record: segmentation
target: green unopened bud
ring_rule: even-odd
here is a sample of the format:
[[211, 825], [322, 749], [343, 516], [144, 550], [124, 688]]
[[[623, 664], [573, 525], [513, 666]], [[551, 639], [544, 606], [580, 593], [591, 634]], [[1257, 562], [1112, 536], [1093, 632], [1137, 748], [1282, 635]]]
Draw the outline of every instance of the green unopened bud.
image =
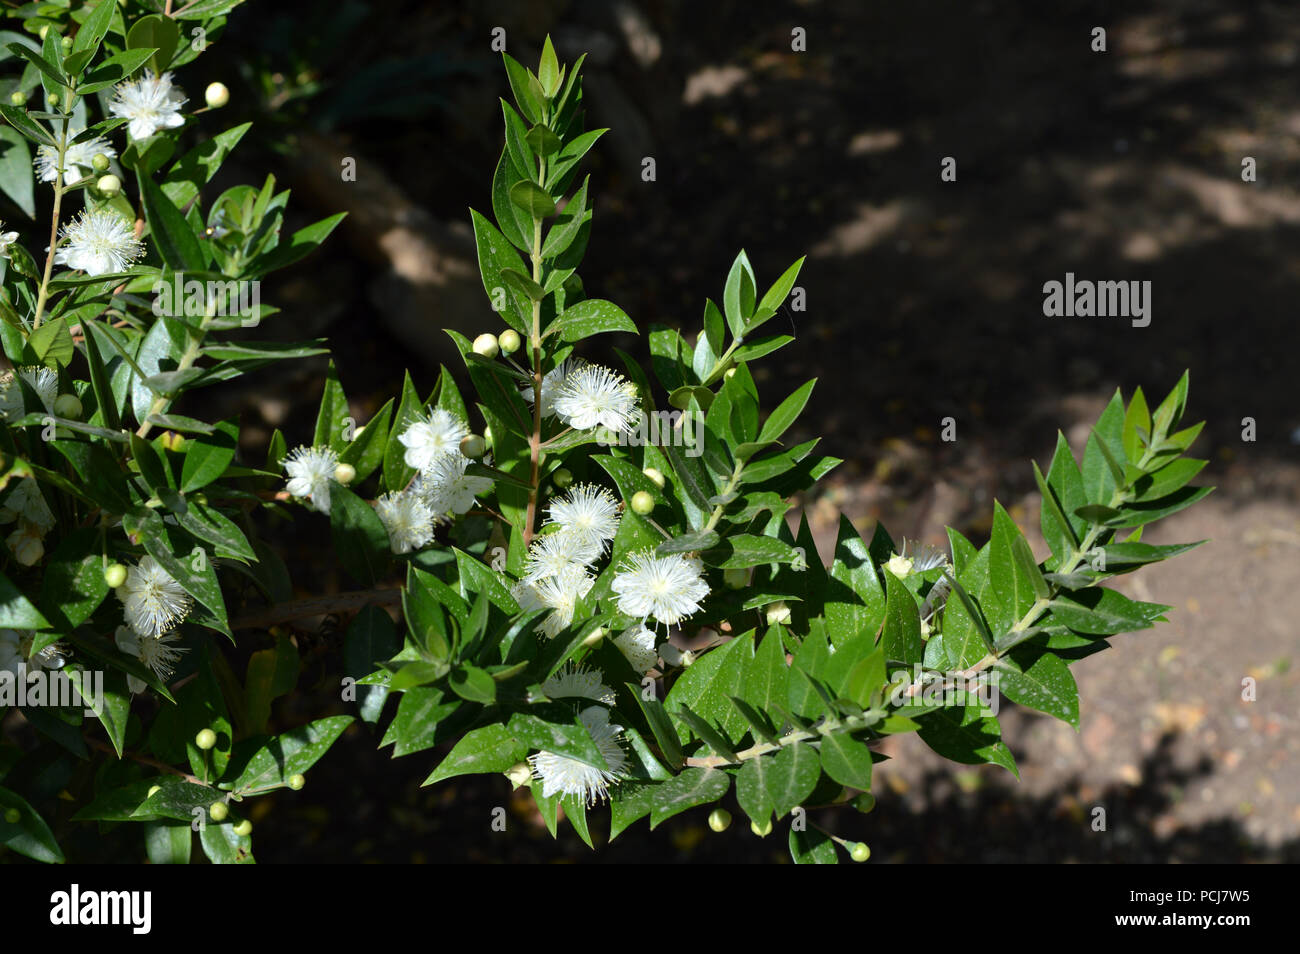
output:
[[55, 416], [73, 420], [79, 419], [83, 410], [82, 404], [75, 394], [68, 393], [58, 395], [53, 405], [53, 411]]
[[640, 515], [645, 516], [650, 514], [654, 510], [655, 504], [654, 498], [647, 491], [638, 491], [631, 497], [631, 507], [634, 512]]
[[109, 174], [99, 178], [96, 183], [96, 189], [101, 193], [105, 195], [115, 195], [121, 191], [121, 180], [115, 175]]
[[11, 104], [18, 107], [22, 107], [27, 103], [28, 97], [26, 93], [21, 91], [14, 91], [10, 97]]
[[853, 861], [858, 862], [864, 862], [868, 860], [871, 853], [869, 847], [864, 843], [859, 842], [853, 844], [850, 850], [850, 855]]
[[507, 329], [498, 336], [498, 344], [502, 353], [509, 355], [514, 353], [521, 347], [522, 343], [520, 336], [514, 329]]
[[21, 812], [15, 808], [7, 808], [4, 813], [4, 821], [9, 824], [17, 824], [21, 819]]
[[772, 831], [772, 822], [769, 817], [765, 822], [763, 826], [760, 827], [757, 822], [751, 821], [751, 831], [756, 835], [760, 837], [767, 837]]
[[213, 730], [204, 728], [197, 733], [195, 737], [195, 745], [201, 750], [210, 750], [216, 745], [217, 737]]
[[712, 811], [708, 817], [708, 823], [710, 828], [715, 832], [720, 833], [724, 831], [730, 826], [732, 819], [731, 813], [724, 809], [719, 808]]
[[785, 625], [790, 623], [792, 616], [791, 611], [784, 601], [779, 601], [769, 604], [766, 608], [766, 618], [768, 625], [773, 625], [780, 624]]
[[229, 101], [229, 90], [225, 85], [219, 82], [214, 82], [209, 84], [205, 91], [205, 101], [208, 107], [213, 108], [220, 108], [226, 105]]
[[213, 821], [220, 823], [224, 821], [229, 815], [229, 809], [225, 802], [221, 801], [216, 801], [209, 806], [209, 814]]
[[47, 102], [50, 108], [54, 108], [58, 106], [61, 100], [58, 92], [49, 92], [47, 95]]
[[740, 589], [746, 586], [748, 582], [748, 571], [745, 569], [734, 568], [725, 570], [723, 576], [725, 585], [731, 589]]
[[484, 333], [475, 338], [472, 347], [475, 353], [490, 359], [496, 357], [500, 349], [497, 337], [489, 333]]
[[253, 827], [251, 821], [247, 819], [243, 819], [232, 828], [234, 834], [240, 837], [245, 837], [251, 834]]
[[63, 36], [60, 41], [61, 49], [65, 52], [70, 51], [73, 46], [73, 37]]
[[115, 589], [123, 585], [127, 577], [128, 573], [127, 568], [123, 565], [119, 563], [115, 563], [104, 569], [104, 578], [105, 582], [110, 588]]
[[486, 451], [486, 442], [482, 436], [475, 434], [470, 434], [461, 440], [459, 447], [461, 454], [469, 459], [476, 460], [482, 458]]
[[505, 774], [510, 781], [514, 789], [528, 785], [532, 777], [532, 771], [530, 766], [527, 762], [521, 761], [514, 764]]
[[353, 465], [346, 463], [341, 463], [336, 466], [334, 473], [334, 480], [340, 484], [345, 486], [351, 483], [356, 477], [356, 470]]
[[666, 480], [662, 472], [656, 468], [652, 467], [647, 467], [643, 469], [643, 474], [653, 483], [661, 489], [665, 487]]
[[563, 489], [568, 487], [573, 482], [573, 476], [571, 472], [565, 468], [561, 468], [552, 475], [552, 479], [557, 488]]
[[305, 785], [305, 776], [299, 773], [293, 775], [286, 781], [289, 788], [295, 791], [301, 790]]
[[876, 804], [875, 796], [867, 792], [857, 796], [853, 803], [855, 808], [860, 812], [864, 814], [871, 812], [874, 808]]
[[102, 153], [96, 153], [92, 158], [92, 167], [94, 170], [102, 173], [107, 171], [110, 165], [110, 160], [108, 156]]

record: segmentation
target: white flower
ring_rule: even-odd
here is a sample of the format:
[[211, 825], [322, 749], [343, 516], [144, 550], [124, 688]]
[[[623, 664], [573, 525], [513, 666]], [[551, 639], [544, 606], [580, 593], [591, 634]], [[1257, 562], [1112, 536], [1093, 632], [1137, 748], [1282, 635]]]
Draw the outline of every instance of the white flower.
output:
[[[899, 554], [890, 557], [891, 572], [895, 572], [894, 567], [901, 569], [905, 563], [907, 569], [903, 576], [913, 573], [922, 573], [930, 569], [947, 566], [949, 562], [947, 551], [934, 545], [904, 538]], [[912, 550], [911, 557], [907, 556], [909, 548]]]
[[[125, 626], [116, 628], [114, 640], [119, 651], [135, 656], [164, 683], [173, 673], [175, 664], [187, 649], [173, 646], [179, 639], [178, 633], [170, 632], [155, 636], [138, 636]], [[146, 682], [128, 673], [127, 679], [129, 691], [133, 694], [141, 693], [146, 687]]]
[[635, 386], [619, 375], [600, 365], [585, 365], [568, 374], [559, 389], [554, 402], [555, 412], [565, 424], [579, 430], [586, 430], [599, 425], [617, 433], [631, 432], [638, 409], [639, 399]]
[[460, 441], [469, 434], [467, 425], [445, 409], [438, 408], [433, 410], [428, 418], [420, 417], [397, 437], [406, 448], [404, 456], [405, 463], [423, 473], [431, 471], [442, 459], [459, 453]]
[[[541, 416], [545, 418], [555, 415], [555, 401], [560, 387], [568, 375], [585, 364], [579, 359], [567, 359], [543, 376], [541, 391]], [[521, 395], [531, 406], [534, 398], [534, 389], [530, 384], [521, 388]]]
[[617, 532], [619, 516], [618, 501], [608, 489], [592, 484], [582, 484], [572, 488], [566, 496], [552, 501], [548, 509], [550, 521], [558, 525], [562, 534], [570, 535], [590, 549], [595, 549], [598, 554], [603, 552], [606, 542], [612, 540]]
[[5, 507], [22, 520], [34, 525], [42, 535], [55, 527], [56, 518], [44, 500], [37, 482], [34, 478], [22, 478], [5, 501]]
[[409, 492], [385, 493], [376, 501], [375, 509], [388, 534], [392, 551], [398, 555], [422, 548], [433, 539], [436, 513], [418, 494]]
[[94, 210], [83, 210], [77, 219], [63, 228], [60, 246], [55, 253], [55, 263], [83, 271], [92, 276], [120, 272], [143, 253], [143, 245], [136, 237], [132, 223], [110, 208], [105, 207]]
[[561, 573], [571, 564], [588, 565], [600, 555], [599, 547], [593, 548], [585, 543], [579, 536], [561, 531], [539, 537], [530, 545], [522, 578], [525, 583], [535, 583], [544, 578]]
[[179, 88], [173, 87], [170, 71], [159, 76], [150, 72], [137, 81], [120, 84], [115, 89], [114, 99], [109, 105], [110, 112], [115, 116], [129, 119], [128, 132], [131, 139], [139, 140], [148, 138], [160, 129], [182, 126], [185, 121], [179, 109], [187, 100]]
[[570, 661], [563, 667], [544, 681], [541, 686], [542, 693], [550, 699], [571, 698], [583, 698], [613, 706], [616, 697], [612, 689], [603, 684], [601, 673]]
[[698, 560], [690, 560], [678, 553], [659, 557], [649, 549], [631, 555], [612, 581], [612, 591], [619, 595], [618, 603], [620, 611], [630, 616], [643, 619], [652, 616], [660, 622], [670, 625], [676, 624], [699, 610], [701, 601], [711, 590], [702, 577], [702, 567]]
[[58, 380], [56, 372], [48, 368], [35, 366], [29, 366], [5, 373], [0, 379], [0, 415], [7, 419], [16, 419], [23, 416], [26, 411], [21, 387], [18, 382], [19, 377], [34, 391], [47, 413], [53, 413], [54, 402], [58, 395]]
[[53, 643], [36, 653], [32, 653], [34, 633], [30, 631], [3, 629], [0, 632], [0, 671], [7, 671], [19, 676], [21, 666], [25, 667], [28, 678], [44, 669], [61, 669], [65, 662], [66, 650], [58, 643]]
[[118, 597], [123, 602], [126, 621], [140, 637], [155, 637], [161, 635], [183, 619], [191, 609], [193, 601], [188, 592], [151, 557], [145, 555], [137, 566], [129, 568], [126, 580], [118, 590]]
[[436, 463], [432, 471], [416, 484], [431, 508], [438, 513], [463, 514], [473, 507], [477, 497], [488, 492], [492, 487], [493, 481], [489, 478], [466, 475], [466, 470], [471, 461], [457, 451], [454, 455], [443, 456]]
[[0, 257], [8, 259], [10, 257], [9, 246], [15, 242], [19, 236], [19, 232], [2, 232], [3, 224], [4, 223], [0, 222]]
[[[100, 136], [78, 143], [70, 142], [84, 130], [71, 128], [68, 133], [69, 144], [65, 150], [63, 175], [61, 185], [68, 186], [94, 173], [93, 158], [96, 154], [102, 154], [111, 159], [117, 155], [111, 144]], [[35, 166], [41, 182], [54, 182], [58, 177], [58, 149], [51, 145], [39, 145], [37, 151]]]
[[541, 629], [549, 637], [553, 638], [571, 623], [575, 614], [577, 601], [587, 594], [594, 584], [594, 580], [581, 565], [570, 563], [557, 574], [542, 579], [535, 583], [520, 582], [511, 590], [512, 594], [525, 613], [547, 608], [552, 611], [542, 622]]
[[44, 555], [43, 537], [44, 533], [39, 526], [22, 519], [18, 527], [6, 539], [6, 544], [14, 555], [15, 560], [22, 566], [32, 566], [39, 562]]
[[285, 489], [293, 496], [310, 500], [311, 507], [321, 513], [328, 513], [330, 509], [330, 484], [338, 464], [338, 455], [329, 447], [313, 447], [299, 446], [284, 458], [284, 467], [289, 477]]
[[551, 797], [557, 794], [581, 797], [588, 806], [607, 797], [609, 785], [626, 776], [628, 761], [619, 739], [624, 727], [609, 722], [609, 712], [596, 705], [581, 711], [579, 718], [587, 729], [608, 767], [601, 769], [574, 758], [543, 751], [528, 758], [533, 768], [533, 777], [543, 783], [543, 797]]
[[656, 634], [648, 628], [642, 627], [627, 630], [614, 640], [614, 644], [619, 648], [634, 669], [644, 674], [655, 666], [658, 656], [655, 648]]

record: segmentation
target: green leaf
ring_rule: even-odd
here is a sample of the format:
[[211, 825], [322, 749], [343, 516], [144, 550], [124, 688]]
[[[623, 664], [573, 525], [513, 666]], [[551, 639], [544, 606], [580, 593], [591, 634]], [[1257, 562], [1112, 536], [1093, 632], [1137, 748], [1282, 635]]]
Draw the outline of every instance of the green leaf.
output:
[[556, 212], [556, 203], [545, 190], [533, 182], [527, 180], [523, 180], [514, 184], [509, 191], [509, 195], [512, 202], [523, 210], [533, 219], [539, 220], [554, 216]]
[[485, 670], [469, 665], [463, 665], [451, 672], [448, 682], [451, 689], [459, 696], [467, 701], [488, 705], [496, 700], [496, 682]]
[[41, 144], [57, 147], [57, 143], [48, 130], [30, 118], [24, 109], [6, 104], [0, 104], [0, 113], [11, 126], [29, 140]]
[[776, 313], [792, 289], [806, 257], [801, 257], [789, 267], [764, 295], [758, 306], [754, 319], [749, 322], [743, 331], [746, 337], [766, 320]]
[[0, 628], [19, 630], [37, 630], [50, 628], [50, 623], [7, 577], [0, 573]]
[[759, 441], [777, 441], [798, 417], [807, 403], [818, 379], [814, 378], [803, 385], [785, 399], [765, 421], [759, 435]]
[[555, 331], [565, 342], [576, 342], [596, 334], [612, 332], [628, 332], [636, 334], [638, 330], [636, 326], [623, 310], [611, 302], [601, 299], [586, 299], [568, 308], [555, 318], [547, 330], [547, 335]]
[[250, 264], [245, 273], [247, 278], [259, 278], [269, 273], [286, 267], [305, 257], [321, 245], [346, 216], [347, 212], [342, 212], [330, 216], [294, 232], [287, 243], [282, 242], [270, 251], [261, 255]]
[[72, 48], [74, 52], [89, 52], [92, 57], [97, 52], [104, 37], [111, 26], [116, 8], [115, 0], [98, 0], [93, 9], [83, 22], [77, 31]]
[[518, 740], [502, 724], [491, 724], [470, 730], [462, 737], [422, 784], [430, 785], [445, 779], [467, 774], [504, 773], [525, 756], [528, 750], [526, 744]]
[[383, 524], [371, 506], [351, 491], [335, 482], [330, 483], [330, 521], [335, 550], [345, 570], [360, 584], [373, 587], [382, 577], [391, 561], [388, 536]]
[[1152, 473], [1141, 476], [1134, 483], [1133, 487], [1135, 494], [1133, 502], [1143, 504], [1157, 501], [1182, 488], [1202, 470], [1208, 461], [1192, 459], [1176, 459]]
[[233, 460], [237, 448], [239, 432], [237, 420], [219, 422], [212, 433], [200, 436], [187, 442], [181, 477], [181, 493], [189, 493], [207, 486], [220, 477]]
[[683, 755], [681, 741], [666, 710], [656, 698], [647, 699], [639, 685], [627, 682], [626, 688], [636, 700], [652, 731], [664, 757], [674, 771], [680, 770], [683, 762]]
[[740, 694], [743, 674], [754, 658], [752, 631], [704, 654], [678, 678], [665, 700], [665, 707], [672, 713], [684, 706], [720, 728], [728, 738], [739, 737], [746, 729], [745, 719], [730, 702], [731, 696]]
[[[0, 787], [0, 843], [17, 853], [44, 863], [64, 863], [64, 856], [49, 826], [24, 798], [6, 788]], [[18, 821], [8, 822], [4, 816], [9, 811], [19, 812]]]
[[715, 802], [725, 796], [730, 786], [730, 776], [721, 771], [701, 768], [689, 768], [672, 779], [656, 786], [652, 789], [651, 828], [653, 829], [669, 818], [698, 805]]
[[63, 538], [45, 563], [45, 571], [42, 579], [40, 600], [55, 628], [62, 632], [71, 632], [87, 620], [108, 594], [109, 587], [104, 578], [104, 563], [97, 547], [99, 534], [95, 529], [86, 528], [74, 531]]
[[264, 734], [269, 719], [273, 700], [289, 693], [296, 687], [300, 668], [298, 652], [287, 636], [277, 634], [274, 648], [254, 652], [249, 659], [243, 691], [243, 704], [246, 720], [246, 731], [255, 734]]
[[764, 756], [748, 759], [736, 776], [736, 797], [739, 805], [756, 825], [763, 829], [770, 820], [775, 807], [768, 790], [767, 780], [772, 768], [772, 758]]
[[153, 48], [157, 50], [151, 61], [151, 68], [157, 75], [165, 72], [170, 65], [178, 45], [180, 37], [180, 26], [171, 18], [154, 14], [144, 17], [132, 24], [127, 34], [127, 49], [142, 49]]
[[888, 658], [911, 664], [920, 662], [924, 659], [925, 645], [921, 638], [919, 607], [910, 590], [891, 571], [883, 574], [886, 582], [887, 602], [880, 646]]
[[1156, 605], [1161, 613], [1167, 608], [1157, 604], [1137, 603], [1113, 589], [1094, 587], [1070, 593], [1062, 592], [1049, 604], [1052, 620], [1079, 632], [1098, 635], [1111, 635], [1152, 627], [1154, 618], [1150, 608]]
[[724, 569], [741, 569], [771, 563], [792, 563], [800, 558], [799, 550], [778, 539], [750, 534], [734, 534], [723, 539], [720, 544], [707, 550], [700, 556], [707, 565]]
[[239, 794], [285, 785], [293, 775], [306, 773], [326, 752], [343, 732], [355, 720], [350, 716], [330, 716], [270, 738], [256, 738], [248, 740], [251, 755], [239, 764], [237, 776], [232, 784], [232, 790]]
[[932, 711], [923, 717], [918, 734], [929, 747], [947, 759], [965, 764], [976, 764], [987, 762], [997, 764], [1018, 775], [1013, 757], [1001, 739], [1000, 728], [996, 718], [983, 715], [979, 707], [967, 706], [961, 707], [949, 706]]
[[503, 320], [523, 336], [528, 336], [531, 319], [531, 302], [526, 295], [507, 284], [502, 275], [504, 269], [520, 270], [524, 265], [518, 254], [500, 231], [478, 212], [471, 210], [471, 217], [475, 238], [479, 268], [485, 291], [492, 307], [502, 306], [499, 312]]
[[173, 864], [186, 865], [190, 863], [193, 842], [191, 826], [184, 821], [146, 821], [143, 826], [147, 853], [151, 864], [158, 865]]
[[872, 753], [866, 745], [851, 738], [845, 733], [832, 733], [821, 738], [819, 752], [822, 768], [830, 778], [845, 786], [863, 791], [869, 791], [871, 783]]
[[75, 347], [63, 315], [45, 323], [30, 335], [28, 343], [40, 362], [49, 368], [54, 369], [67, 366], [75, 353]]
[[172, 202], [143, 170], [137, 169], [137, 178], [146, 217], [154, 244], [164, 262], [176, 271], [202, 272], [206, 263], [202, 249], [183, 213]]
[[1043, 653], [1025, 670], [1011, 657], [1003, 657], [997, 664], [1000, 690], [1011, 700], [1054, 716], [1077, 728], [1079, 717], [1078, 691], [1074, 680], [1065, 662], [1051, 653]]
[[312, 446], [317, 447], [329, 447], [337, 452], [342, 450], [345, 442], [343, 436], [344, 430], [350, 418], [348, 402], [340, 382], [334, 361], [331, 359], [328, 365], [324, 388], [316, 422]]
[[788, 839], [790, 853], [795, 864], [837, 864], [838, 860], [835, 844], [825, 832], [815, 828], [808, 828], [797, 830], [792, 826]]
[[86, 671], [76, 668], [68, 668], [67, 674], [85, 706], [96, 714], [120, 759], [123, 752], [131, 701], [131, 695], [124, 675], [115, 671], [104, 674], [102, 685], [96, 685], [92, 676], [88, 683]]
[[778, 819], [789, 813], [813, 792], [820, 774], [820, 765], [817, 752], [811, 745], [799, 742], [784, 746], [773, 756], [763, 756], [752, 761], [769, 762], [768, 769], [762, 779]]
[[16, 128], [0, 127], [0, 171], [0, 190], [7, 196], [30, 218], [36, 218], [33, 168], [30, 150], [26, 138]]
[[753, 269], [743, 249], [735, 259], [727, 277], [723, 298], [724, 314], [734, 337], [741, 338], [747, 333], [745, 327], [747, 321], [753, 315], [756, 291]]

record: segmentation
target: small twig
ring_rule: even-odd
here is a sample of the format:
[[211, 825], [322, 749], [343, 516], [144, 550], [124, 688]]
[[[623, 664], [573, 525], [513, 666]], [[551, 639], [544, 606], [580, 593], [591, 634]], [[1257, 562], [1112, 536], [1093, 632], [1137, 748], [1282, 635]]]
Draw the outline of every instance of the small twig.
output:
[[292, 620], [326, 615], [341, 611], [355, 610], [369, 605], [396, 605], [400, 603], [402, 592], [399, 588], [347, 592], [331, 596], [313, 597], [289, 602], [251, 612], [230, 621], [232, 630], [264, 628]]
[[[123, 751], [120, 757], [125, 757], [137, 762], [180, 777], [189, 782], [202, 785], [206, 784], [196, 777], [150, 757], [129, 751]], [[85, 742], [91, 747], [98, 750], [117, 755], [117, 751], [110, 745], [95, 739], [83, 736]]]

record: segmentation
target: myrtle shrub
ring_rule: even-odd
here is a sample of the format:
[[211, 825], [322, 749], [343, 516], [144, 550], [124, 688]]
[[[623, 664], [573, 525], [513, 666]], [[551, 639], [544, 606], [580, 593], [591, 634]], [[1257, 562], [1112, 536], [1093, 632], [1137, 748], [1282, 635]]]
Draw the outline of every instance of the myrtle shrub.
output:
[[[795, 289], [802, 258], [764, 289], [742, 250], [692, 342], [671, 327], [648, 327], [648, 363], [595, 339], [641, 329], [616, 303], [586, 296], [578, 270], [591, 235], [594, 199], [580, 163], [606, 130], [584, 130], [581, 61], [562, 67], [548, 39], [535, 72], [505, 55], [504, 147], [490, 184], [491, 215], [470, 212], [486, 300], [504, 327], [473, 340], [448, 330], [465, 363], [422, 395], [411, 380], [367, 422], [357, 422], [332, 364], [312, 435], [273, 435], [264, 455], [246, 460], [239, 420], [203, 420], [198, 389], [326, 350], [324, 343], [267, 341], [260, 282], [318, 247], [342, 216], [281, 236], [288, 198], [272, 178], [213, 194], [208, 184], [249, 127], [240, 125], [195, 143], [193, 114], [225, 104], [219, 83], [192, 109], [178, 71], [216, 40], [237, 0], [200, 0], [182, 6], [104, 1], [25, 5], [8, 34], [0, 190], [34, 217], [36, 188], [53, 197], [48, 238], [4, 232], [0, 336], [5, 354], [0, 505], [12, 529], [0, 560], [0, 702], [14, 741], [0, 745], [0, 842], [39, 861], [63, 860], [44, 805], [58, 812], [54, 828], [139, 823], [152, 862], [189, 862], [195, 838], [213, 863], [253, 860], [249, 799], [279, 788], [301, 789], [309, 769], [356, 718], [375, 726], [380, 745], [431, 761], [427, 784], [484, 772], [527, 788], [553, 834], [562, 816], [592, 845], [589, 811], [608, 801], [610, 839], [647, 815], [652, 827], [694, 806], [717, 805], [708, 820], [719, 831], [731, 818], [719, 804], [731, 791], [758, 836], [782, 822], [795, 861], [865, 860], [869, 852], [810, 823], [808, 808], [833, 804], [870, 812], [874, 741], [911, 731], [948, 760], [1017, 768], [997, 723], [999, 695], [1077, 725], [1080, 710], [1070, 666], [1121, 633], [1153, 627], [1169, 607], [1129, 599], [1100, 583], [1190, 548], [1142, 543], [1143, 528], [1208, 494], [1188, 484], [1205, 462], [1183, 457], [1201, 427], [1180, 428], [1188, 377], [1152, 409], [1141, 392], [1111, 398], [1077, 462], [1063, 436], [1045, 473], [1035, 465], [1048, 556], [1041, 561], [1000, 504], [982, 548], [950, 528], [946, 548], [894, 541], [879, 525], [869, 540], [841, 518], [832, 561], [824, 566], [797, 502], [840, 462], [793, 436], [815, 380], [763, 407], [750, 365], [793, 341], [770, 325]], [[273, 701], [299, 690], [299, 646], [276, 624], [330, 611], [346, 619], [337, 694], [315, 721], [268, 735]], [[329, 523], [334, 558], [357, 589], [296, 601], [284, 560], [256, 533], [264, 515]]]

